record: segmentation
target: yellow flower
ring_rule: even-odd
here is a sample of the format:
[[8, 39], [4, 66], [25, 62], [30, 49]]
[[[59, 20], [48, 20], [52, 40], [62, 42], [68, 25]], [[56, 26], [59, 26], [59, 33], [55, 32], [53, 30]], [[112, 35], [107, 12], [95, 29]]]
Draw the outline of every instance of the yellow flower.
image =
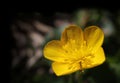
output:
[[45, 58], [46, 58], [53, 61], [52, 66], [52, 68], [56, 75], [59, 76], [69, 74], [74, 72], [78, 70], [82, 70], [90, 68], [97, 66], [101, 64], [105, 61], [105, 57], [104, 52], [102, 46], [102, 45], [104, 38], [104, 34], [102, 30], [98, 27], [96, 26], [92, 26], [85, 28], [84, 32], [83, 33], [82, 29], [77, 26], [73, 25], [69, 26], [63, 31], [63, 32], [60, 40], [53, 40], [47, 43], [45, 47], [44, 48], [44, 54]]

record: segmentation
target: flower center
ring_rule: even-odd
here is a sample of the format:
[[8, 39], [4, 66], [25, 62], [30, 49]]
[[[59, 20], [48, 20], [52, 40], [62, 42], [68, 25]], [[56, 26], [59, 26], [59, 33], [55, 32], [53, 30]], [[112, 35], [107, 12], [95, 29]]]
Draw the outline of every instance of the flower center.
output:
[[80, 68], [80, 71], [83, 72], [84, 72], [85, 67], [86, 68], [88, 68], [95, 63], [92, 61], [94, 56], [94, 55], [95, 54], [89, 54], [85, 56], [80, 58], [77, 60], [76, 59], [76, 63], [78, 63]]
[[81, 45], [77, 43], [77, 45], [75, 40], [71, 40], [71, 41], [67, 43], [67, 44], [63, 46], [63, 48], [65, 51], [65, 56], [66, 54], [68, 58], [64, 60], [66, 61], [64, 62], [71, 64], [71, 65], [78, 64], [79, 64], [79, 66], [82, 73], [83, 71], [84, 68], [88, 68], [92, 63], [91, 59], [94, 57], [94, 53], [92, 49], [92, 47], [89, 47], [86, 42], [87, 41], [82, 42], [84, 43], [82, 44]]

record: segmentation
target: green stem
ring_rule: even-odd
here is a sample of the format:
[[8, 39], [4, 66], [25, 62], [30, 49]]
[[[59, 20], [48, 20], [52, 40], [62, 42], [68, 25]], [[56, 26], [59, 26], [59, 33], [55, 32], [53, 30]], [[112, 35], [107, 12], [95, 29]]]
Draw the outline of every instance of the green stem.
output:
[[72, 75], [73, 74], [69, 75], [68, 83], [73, 83], [73, 80]]
[[83, 79], [82, 75], [83, 77], [83, 72], [78, 71], [76, 74], [77, 78], [77, 83], [83, 83]]
[[78, 78], [79, 76], [78, 83], [83, 83], [83, 79], [82, 75], [83, 77], [83, 72], [79, 72], [79, 75]]

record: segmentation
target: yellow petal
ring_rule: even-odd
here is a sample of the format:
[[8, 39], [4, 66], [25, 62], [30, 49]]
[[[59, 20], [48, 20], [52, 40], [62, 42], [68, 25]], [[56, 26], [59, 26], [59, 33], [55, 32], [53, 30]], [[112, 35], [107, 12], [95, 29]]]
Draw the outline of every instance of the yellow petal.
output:
[[64, 55], [64, 50], [62, 49], [62, 45], [60, 41], [56, 40], [54, 40], [49, 42], [48, 42], [46, 46], [45, 46], [43, 51], [45, 58], [49, 59], [53, 61], [62, 62], [64, 62], [67, 57]]
[[58, 76], [70, 74], [80, 69], [79, 64], [75, 63], [77, 64], [73, 64], [63, 63], [53, 62], [52, 64], [52, 68], [56, 75]]
[[105, 56], [104, 51], [102, 47], [100, 47], [96, 52], [94, 56], [95, 56], [93, 59], [93, 63], [94, 65], [98, 65], [102, 64], [105, 60]]
[[85, 69], [94, 67], [102, 64], [105, 60], [105, 56], [104, 51], [102, 47], [99, 47], [95, 54], [94, 53], [94, 57], [89, 58], [88, 60], [88, 64], [86, 63], [87, 61], [85, 61], [85, 63], [82, 64], [83, 68]]
[[73, 25], [69, 26], [63, 31], [61, 38], [61, 40], [64, 44], [65, 43], [69, 42], [74, 41], [76, 45], [82, 44], [83, 40], [83, 33], [81, 28], [77, 26]]
[[103, 43], [104, 35], [103, 31], [98, 27], [96, 26], [91, 26], [87, 28], [84, 30], [84, 38], [86, 42], [87, 47], [95, 52], [102, 44]]

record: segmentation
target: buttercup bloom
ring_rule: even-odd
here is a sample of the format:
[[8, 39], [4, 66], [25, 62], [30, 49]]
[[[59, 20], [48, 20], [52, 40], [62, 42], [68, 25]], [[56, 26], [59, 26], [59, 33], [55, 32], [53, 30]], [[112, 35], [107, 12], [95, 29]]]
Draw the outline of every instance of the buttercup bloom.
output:
[[47, 43], [45, 47], [44, 48], [44, 57], [52, 61], [53, 61], [52, 66], [52, 68], [56, 75], [59, 76], [69, 74], [74, 72], [78, 70], [82, 70], [90, 68], [95, 67], [101, 64], [105, 61], [105, 57], [104, 52], [102, 46], [102, 45], [104, 38], [104, 34], [102, 30], [99, 27], [95, 26], [90, 26], [86, 28], [85, 29], [83, 33], [82, 29], [77, 26], [73, 25], [69, 26], [63, 31], [63, 32], [60, 40], [53, 40]]

